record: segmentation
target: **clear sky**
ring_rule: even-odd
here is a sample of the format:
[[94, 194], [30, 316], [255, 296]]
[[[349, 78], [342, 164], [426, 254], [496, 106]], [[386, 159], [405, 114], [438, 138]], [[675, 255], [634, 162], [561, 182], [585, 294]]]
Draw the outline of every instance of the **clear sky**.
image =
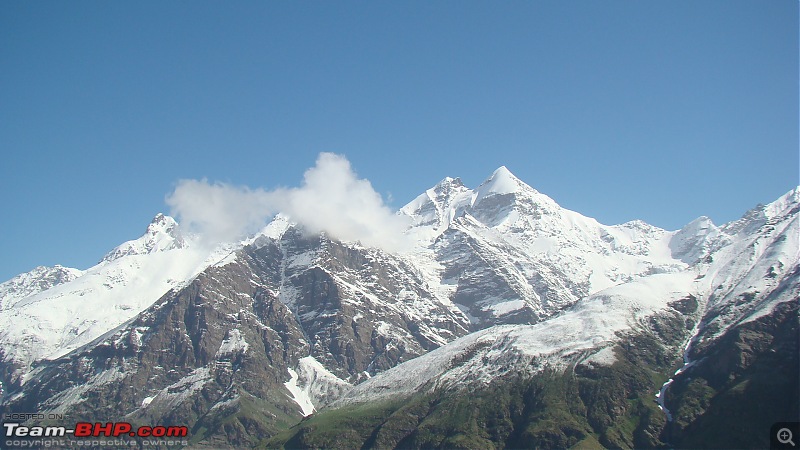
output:
[[263, 189], [297, 186], [320, 152], [340, 153], [396, 209], [446, 176], [458, 176], [472, 188], [502, 165], [562, 205], [610, 225], [638, 218], [667, 229], [677, 229], [702, 214], [724, 224], [759, 203], [769, 203], [798, 184], [798, 2], [794, 0], [646, 1], [335, 1], [259, 1], [180, 1], [0, 1], [0, 207], [0, 281], [38, 266], [59, 264], [86, 269], [121, 242], [138, 237], [157, 212], [169, 212], [164, 200], [180, 179], [203, 179]]

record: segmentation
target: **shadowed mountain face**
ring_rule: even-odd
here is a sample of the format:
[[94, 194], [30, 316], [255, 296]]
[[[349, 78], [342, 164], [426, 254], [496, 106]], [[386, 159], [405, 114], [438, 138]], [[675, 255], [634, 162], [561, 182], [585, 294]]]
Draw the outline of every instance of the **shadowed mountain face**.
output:
[[[407, 233], [415, 244], [401, 253], [389, 253], [325, 235], [312, 235], [280, 216], [257, 237], [203, 251], [169, 217], [158, 215], [142, 238], [122, 244], [91, 269], [41, 268], [0, 285], [0, 412], [48, 412], [64, 414], [66, 422], [89, 421], [187, 425], [194, 446], [385, 447], [567, 447], [579, 444], [613, 447], [692, 447], [763, 446], [771, 421], [797, 419], [797, 401], [773, 408], [758, 407], [759, 399], [797, 398], [797, 305], [800, 292], [798, 189], [719, 228], [704, 217], [673, 233], [637, 221], [610, 227], [562, 208], [500, 167], [477, 189], [468, 189], [457, 179], [446, 178], [400, 210], [413, 224]], [[723, 437], [729, 419], [752, 425]], [[291, 429], [315, 409], [314, 417]]]

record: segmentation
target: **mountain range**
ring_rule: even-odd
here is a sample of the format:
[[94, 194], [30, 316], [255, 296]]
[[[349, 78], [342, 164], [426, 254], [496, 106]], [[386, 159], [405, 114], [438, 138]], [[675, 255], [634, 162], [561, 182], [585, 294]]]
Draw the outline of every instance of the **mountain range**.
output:
[[69, 421], [125, 421], [142, 425], [187, 425], [191, 447], [342, 448], [523, 448], [531, 447], [768, 448], [771, 423], [799, 420], [798, 301], [800, 297], [800, 188], [745, 213], [741, 219], [718, 226], [704, 216], [673, 232], [638, 221], [610, 226], [563, 208], [501, 167], [473, 190], [456, 178], [446, 178], [397, 211], [408, 219], [407, 247], [390, 252], [326, 233], [310, 233], [288, 216], [279, 213], [263, 230], [243, 240], [211, 245], [159, 213], [140, 238], [118, 245], [93, 268], [40, 267], [0, 284], [0, 413], [61, 413]]

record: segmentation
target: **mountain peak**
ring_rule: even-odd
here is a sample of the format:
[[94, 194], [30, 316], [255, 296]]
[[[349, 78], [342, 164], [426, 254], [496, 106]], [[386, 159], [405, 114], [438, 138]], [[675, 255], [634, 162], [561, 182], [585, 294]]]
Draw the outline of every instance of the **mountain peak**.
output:
[[509, 171], [505, 166], [501, 166], [493, 172], [491, 176], [485, 180], [481, 184], [475, 191], [475, 195], [473, 199], [473, 206], [477, 205], [482, 199], [496, 195], [516, 194], [525, 189], [533, 190]]
[[431, 199], [441, 199], [452, 195], [458, 192], [470, 190], [462, 183], [464, 182], [459, 178], [446, 177], [431, 188], [425, 191], [422, 195], [423, 197], [427, 197]]
[[442, 191], [453, 188], [464, 187], [464, 185], [460, 177], [453, 178], [451, 177], [446, 177], [435, 185], [433, 189], [438, 192], [438, 191]]
[[501, 166], [493, 172], [491, 176], [482, 183], [478, 190], [486, 193], [491, 192], [497, 194], [504, 194], [517, 192], [524, 184], [524, 183], [511, 173], [506, 166]]
[[502, 165], [495, 170], [492, 175], [493, 176], [500, 174], [504, 176], [510, 176], [515, 177], [505, 165]]
[[790, 212], [800, 204], [800, 186], [794, 188], [776, 200], [768, 204], [764, 208], [764, 212], [767, 217], [773, 218]]
[[776, 200], [766, 205], [760, 204], [748, 211], [739, 219], [728, 223], [721, 227], [727, 233], [733, 235], [743, 232], [748, 233], [757, 229], [769, 221], [776, 221], [783, 217], [789, 216], [796, 213], [800, 208], [800, 185], [785, 194]]
[[153, 219], [147, 228], [146, 234], [153, 235], [162, 232], [171, 236], [176, 237], [178, 224], [173, 218], [162, 213], [158, 213]]
[[107, 254], [102, 261], [110, 261], [128, 255], [136, 255], [147, 254], [179, 248], [186, 248], [187, 244], [182, 235], [178, 224], [172, 217], [159, 213], [153, 219], [148, 226], [146, 232], [142, 236], [137, 239], [125, 242]]
[[83, 271], [77, 269], [65, 267], [60, 265], [56, 265], [52, 267], [38, 266], [29, 272], [18, 275], [11, 279], [0, 284], [0, 308], [7, 308], [17, 301], [24, 298], [49, 289], [54, 286], [72, 281], [82, 275]]

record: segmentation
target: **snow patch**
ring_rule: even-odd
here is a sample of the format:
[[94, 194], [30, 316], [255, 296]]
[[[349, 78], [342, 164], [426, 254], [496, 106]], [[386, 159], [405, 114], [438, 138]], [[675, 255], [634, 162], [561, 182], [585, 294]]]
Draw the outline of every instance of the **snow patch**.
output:
[[249, 349], [249, 345], [242, 335], [239, 329], [232, 329], [228, 331], [226, 338], [222, 342], [216, 354], [216, 358], [220, 358], [235, 353], [244, 353]]
[[142, 401], [142, 407], [151, 407], [167, 411], [172, 409], [202, 389], [207, 384], [213, 381], [213, 376], [210, 371], [210, 367], [202, 367], [194, 370], [177, 382], [161, 390], [149, 399], [146, 406]]
[[525, 308], [528, 304], [523, 300], [518, 299], [514, 300], [497, 303], [490, 305], [489, 307], [493, 312], [495, 316], [501, 316], [509, 313], [515, 311]]
[[582, 361], [582, 364], [587, 365], [589, 364], [601, 366], [610, 366], [614, 364], [617, 360], [616, 356], [614, 352], [614, 346], [608, 346], [596, 352], [588, 357]]
[[83, 394], [98, 386], [114, 382], [123, 378], [124, 374], [120, 368], [116, 367], [111, 369], [105, 370], [93, 376], [87, 381], [63, 390], [54, 396], [46, 400], [43, 404], [42, 412], [46, 411], [53, 414], [63, 414], [72, 406], [85, 400]]
[[307, 392], [300, 388], [297, 383], [299, 377], [297, 372], [289, 367], [288, 371], [291, 379], [283, 384], [290, 392], [292, 400], [300, 407], [303, 417], [308, 416], [314, 413], [315, 409], [310, 397]]
[[317, 407], [325, 405], [338, 398], [345, 392], [352, 388], [351, 384], [339, 378], [327, 369], [311, 355], [300, 359], [298, 365], [299, 385]]

